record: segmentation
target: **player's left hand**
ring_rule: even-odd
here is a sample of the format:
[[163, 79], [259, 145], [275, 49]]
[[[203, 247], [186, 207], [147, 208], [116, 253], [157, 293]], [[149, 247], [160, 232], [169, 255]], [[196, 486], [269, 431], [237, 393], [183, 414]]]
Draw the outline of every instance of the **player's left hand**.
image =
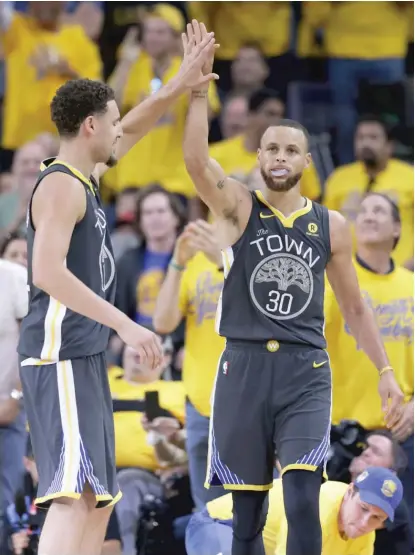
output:
[[203, 37], [202, 34], [202, 26], [194, 19], [192, 23], [187, 25], [187, 33], [182, 33], [182, 39], [184, 55], [182, 63], [177, 76], [184, 88], [196, 89], [207, 88], [210, 81], [219, 79], [218, 75], [210, 71], [207, 73], [201, 70], [210, 67], [206, 64], [212, 59], [212, 64], [215, 47], [214, 33], [207, 33], [206, 29], [203, 24]]
[[404, 396], [395, 378], [393, 371], [386, 371], [379, 379], [379, 384], [378, 389], [382, 403], [382, 410], [385, 415], [386, 426], [391, 429], [398, 423], [401, 417], [402, 407]]
[[400, 418], [396, 425], [392, 428], [392, 432], [394, 436], [397, 440], [401, 442], [405, 441], [408, 437], [412, 435], [414, 431], [414, 401], [412, 400], [405, 404], [402, 410]]

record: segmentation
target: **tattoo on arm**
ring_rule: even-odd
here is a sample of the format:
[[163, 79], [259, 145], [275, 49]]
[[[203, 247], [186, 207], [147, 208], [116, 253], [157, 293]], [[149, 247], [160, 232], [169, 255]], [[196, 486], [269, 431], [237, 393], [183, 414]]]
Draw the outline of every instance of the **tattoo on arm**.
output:
[[207, 96], [207, 92], [205, 91], [192, 91], [192, 97], [195, 98], [206, 98]]
[[220, 180], [217, 184], [217, 188], [220, 190], [224, 188], [225, 180], [226, 179], [224, 179]]

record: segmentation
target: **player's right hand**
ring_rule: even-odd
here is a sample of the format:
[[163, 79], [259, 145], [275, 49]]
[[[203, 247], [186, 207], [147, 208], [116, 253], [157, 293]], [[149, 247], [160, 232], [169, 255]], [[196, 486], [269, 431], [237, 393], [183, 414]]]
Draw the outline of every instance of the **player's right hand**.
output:
[[163, 349], [159, 336], [147, 329], [126, 318], [125, 320], [116, 331], [124, 343], [125, 343], [134, 349], [140, 356], [140, 363], [148, 367], [153, 370], [159, 367], [163, 361]]

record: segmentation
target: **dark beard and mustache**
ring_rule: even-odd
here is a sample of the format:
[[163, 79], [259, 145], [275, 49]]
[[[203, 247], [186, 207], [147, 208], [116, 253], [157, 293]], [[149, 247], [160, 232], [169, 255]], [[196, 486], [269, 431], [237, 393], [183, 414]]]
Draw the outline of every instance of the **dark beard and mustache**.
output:
[[273, 177], [266, 174], [264, 170], [261, 167], [261, 174], [264, 181], [266, 185], [270, 190], [280, 192], [286, 192], [290, 190], [296, 186], [300, 180], [302, 176], [302, 172], [296, 174], [289, 177], [283, 181], [279, 180], [278, 182], [275, 182]]

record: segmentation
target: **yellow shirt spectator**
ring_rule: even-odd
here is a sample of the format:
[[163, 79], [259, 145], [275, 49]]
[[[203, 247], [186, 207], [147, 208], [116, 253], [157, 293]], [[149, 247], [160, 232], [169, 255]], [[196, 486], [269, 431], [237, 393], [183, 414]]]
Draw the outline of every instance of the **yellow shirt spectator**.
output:
[[[327, 482], [321, 487], [320, 500], [320, 519], [322, 531], [322, 555], [372, 555], [375, 536], [374, 532], [359, 538], [345, 540], [340, 534], [338, 526], [338, 517], [341, 504], [348, 488], [347, 484], [336, 482]], [[266, 555], [285, 555], [286, 549], [287, 525], [284, 508], [282, 484], [282, 480], [274, 480], [274, 485], [269, 494], [269, 507], [267, 520], [263, 532], [264, 545]], [[232, 495], [228, 494], [206, 504], [208, 512], [213, 519], [226, 520], [232, 519]]]
[[2, 34], [2, 39], [6, 63], [6, 85], [3, 115], [3, 134], [2, 147], [14, 150], [32, 140], [42, 132], [56, 132], [50, 116], [50, 103], [57, 89], [66, 82], [69, 76], [61, 75], [54, 70], [39, 78], [32, 59], [37, 56], [46, 56], [47, 49], [65, 60], [73, 73], [84, 78], [97, 79], [101, 78], [101, 61], [98, 48], [86, 35], [82, 27], [73, 25], [62, 27], [55, 32], [41, 28], [32, 17], [14, 12], [10, 25]]
[[215, 332], [215, 320], [217, 304], [223, 285], [223, 272], [220, 272], [214, 264], [208, 260], [204, 254], [199, 253], [188, 263], [181, 280], [179, 298], [180, 310], [186, 320], [186, 335], [185, 354], [183, 364], [183, 380], [187, 395], [194, 406], [203, 416], [210, 417], [210, 398], [219, 359], [225, 347], [225, 340]]
[[160, 407], [184, 424], [185, 414], [185, 393], [182, 382], [163, 381], [159, 380], [151, 383], [143, 384], [130, 382], [124, 379], [124, 373], [122, 368], [114, 367], [109, 370], [109, 381], [112, 399], [122, 401], [138, 401], [137, 411], [122, 411], [122, 407], [114, 412], [115, 442], [116, 467], [135, 467], [155, 471], [159, 466], [153, 447], [147, 443], [147, 435], [141, 424], [141, 418], [144, 412], [144, 400], [146, 391], [158, 391]]
[[[371, 191], [386, 194], [399, 206], [402, 225], [401, 239], [393, 255], [394, 260], [399, 264], [403, 264], [413, 257], [414, 243], [414, 167], [404, 162], [396, 159], [390, 159], [385, 169], [376, 176], [374, 183], [370, 188]], [[325, 204], [329, 209], [340, 211], [350, 222], [354, 222], [361, 199], [368, 188], [369, 178], [361, 161], [338, 167], [332, 174], [326, 183]]]
[[[326, 334], [333, 375], [333, 406], [332, 421], [336, 424], [342, 419], [354, 419], [367, 429], [373, 429], [385, 427], [378, 390], [378, 372], [356, 343], [343, 319], [331, 288], [327, 285], [325, 302]], [[356, 262], [355, 266], [362, 293], [374, 311], [379, 329], [390, 361], [394, 369], [398, 383], [405, 395], [405, 402], [413, 398], [414, 386], [413, 334], [414, 321], [413, 273], [403, 268], [397, 267], [389, 274], [376, 274]]]
[[[171, 109], [158, 121], [155, 128], [139, 141], [109, 174], [108, 186], [119, 191], [128, 186], [144, 186], [154, 182], [159, 182], [170, 191], [182, 194], [188, 197], [195, 196], [194, 186], [188, 176], [184, 166], [182, 147], [186, 117], [189, 104], [189, 94], [183, 94], [175, 103]], [[153, 72], [152, 61], [148, 54], [142, 52], [137, 60], [131, 68], [124, 92], [121, 109], [124, 114], [154, 92], [153, 88], [166, 84], [178, 71], [181, 63], [181, 58], [177, 56], [173, 57], [170, 64], [161, 81], [157, 80]], [[209, 98], [211, 109], [215, 112], [219, 112], [220, 104], [216, 87], [212, 84], [209, 88]]]
[[299, 45], [304, 52], [306, 41], [305, 35], [308, 29], [324, 29], [324, 48], [327, 56], [337, 58], [378, 59], [387, 58], [403, 58], [406, 54], [408, 44], [413, 28], [413, 2], [385, 2], [381, 1], [337, 2], [321, 1], [317, 2], [303, 2], [303, 23], [300, 33]]
[[[258, 165], [257, 152], [251, 152], [246, 149], [243, 134], [214, 144], [210, 147], [210, 156], [217, 161], [228, 175], [233, 174], [237, 176], [241, 174], [247, 175], [253, 171]], [[302, 179], [302, 193], [309, 199], [314, 200], [320, 196], [321, 191], [319, 179], [315, 168], [312, 164], [304, 173]]]
[[216, 54], [217, 58], [223, 60], [232, 60], [238, 52], [241, 46], [250, 43], [258, 44], [264, 54], [268, 57], [274, 57], [285, 53], [289, 47], [291, 23], [291, 12], [290, 3], [285, 1], [273, 2], [254, 2], [250, 1], [244, 2], [239, 1], [227, 2], [196, 2], [188, 2], [189, 16], [205, 23], [209, 31], [214, 31], [216, 40], [220, 44], [220, 48]]

